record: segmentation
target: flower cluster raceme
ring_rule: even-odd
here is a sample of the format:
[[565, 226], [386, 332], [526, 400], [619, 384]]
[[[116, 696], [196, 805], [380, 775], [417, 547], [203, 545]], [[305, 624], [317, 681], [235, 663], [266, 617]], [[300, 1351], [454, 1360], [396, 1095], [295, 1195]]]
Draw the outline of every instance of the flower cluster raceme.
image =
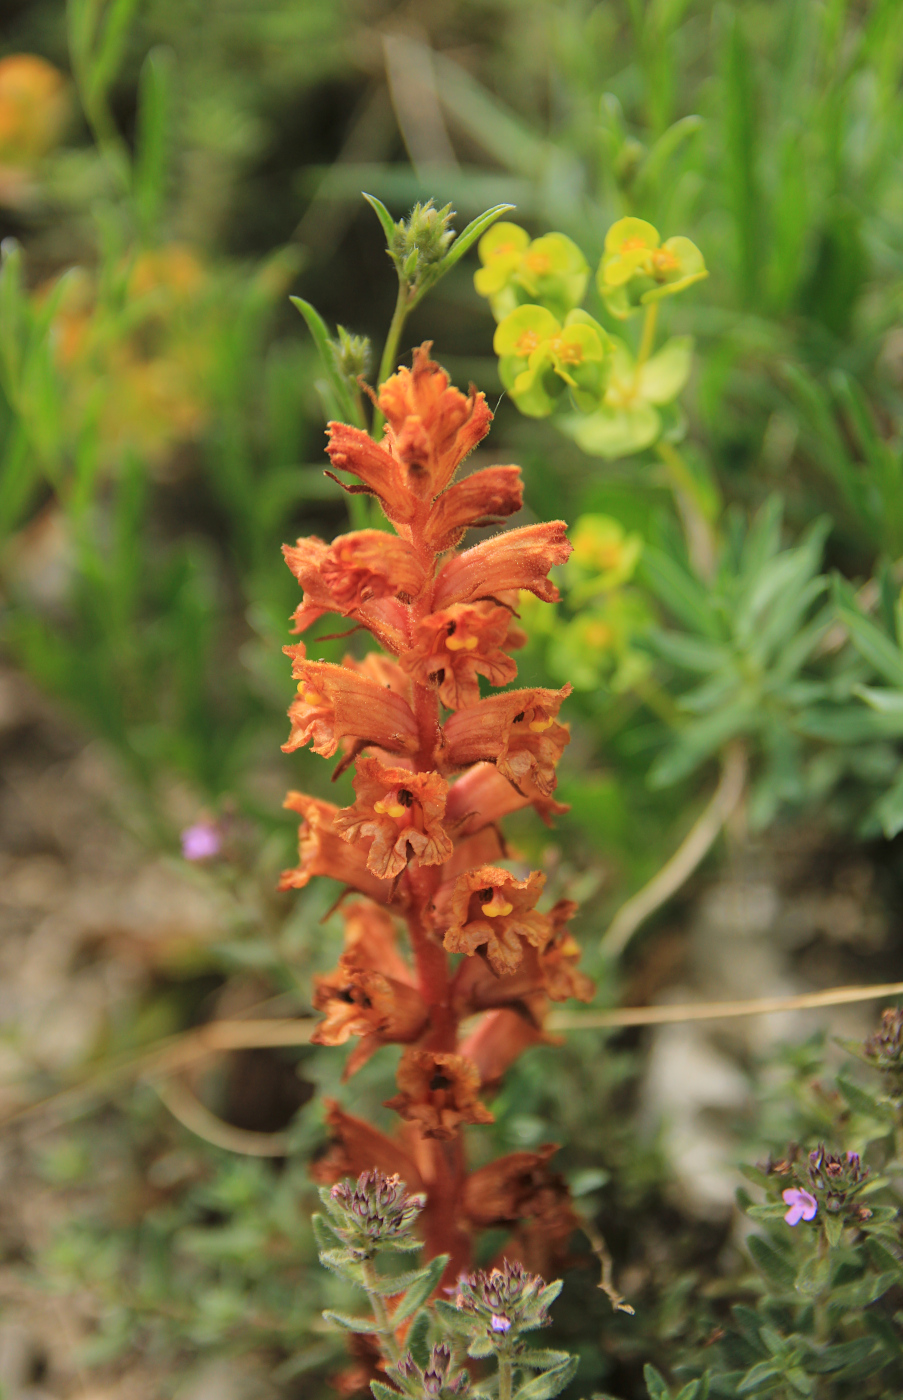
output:
[[869, 1064], [886, 1078], [890, 1091], [896, 1095], [903, 1094], [903, 1008], [888, 1008], [883, 1012], [879, 1029], [866, 1039], [861, 1048], [861, 1055]]
[[[544, 1040], [543, 1021], [548, 1001], [592, 996], [592, 985], [576, 966], [580, 951], [566, 926], [576, 907], [567, 900], [543, 908], [544, 877], [537, 871], [514, 874], [498, 824], [505, 815], [531, 805], [546, 822], [562, 807], [554, 799], [557, 766], [570, 736], [558, 713], [571, 687], [510, 689], [484, 695], [481, 687], [508, 687], [517, 677], [514, 651], [526, 641], [518, 622], [518, 597], [525, 592], [552, 603], [559, 595], [549, 573], [571, 554], [563, 522], [533, 524], [490, 535], [468, 548], [459, 548], [468, 528], [500, 523], [522, 509], [523, 490], [519, 467], [494, 464], [455, 480], [461, 464], [487, 433], [492, 415], [481, 393], [461, 394], [430, 356], [428, 343], [373, 396], [386, 425], [381, 442], [345, 423], [330, 423], [328, 454], [345, 490], [371, 496], [395, 530], [361, 529], [327, 543], [312, 537], [285, 548], [287, 563], [304, 591], [294, 617], [298, 635], [324, 614], [337, 614], [373, 635], [382, 650], [336, 664], [308, 658], [303, 639], [286, 648], [297, 685], [286, 752], [304, 747], [353, 769], [354, 801], [344, 807], [294, 791], [285, 806], [301, 815], [298, 865], [283, 874], [282, 888], [302, 888], [316, 875], [326, 875], [364, 899], [342, 902], [347, 938], [337, 969], [317, 979], [313, 1001], [323, 1017], [313, 1040], [330, 1046], [356, 1041], [345, 1071], [351, 1074], [385, 1043], [404, 1045], [392, 1106], [405, 1124], [395, 1141], [332, 1104], [327, 1115], [334, 1142], [316, 1168], [323, 1181], [378, 1165], [426, 1192], [425, 1230], [435, 1252], [449, 1252], [454, 1269], [466, 1264], [472, 1229], [459, 1136], [462, 1126], [493, 1121], [484, 1099], [522, 1049]], [[568, 1234], [574, 1215], [567, 1201], [535, 1179], [532, 1194], [544, 1200], [544, 1238], [556, 1237], [548, 1217], [556, 1199], [560, 1236]], [[500, 1219], [533, 1222], [529, 1194], [515, 1187]], [[459, 1039], [459, 1024], [479, 1015], [466, 1039]], [[538, 1157], [532, 1177], [550, 1175]]]
[[504, 1259], [499, 1267], [477, 1271], [460, 1279], [455, 1304], [459, 1310], [481, 1322], [488, 1337], [500, 1340], [511, 1334], [546, 1326], [550, 1323], [548, 1310], [561, 1288], [560, 1281], [547, 1285], [542, 1277], [528, 1272], [519, 1262]]
[[354, 1186], [344, 1181], [334, 1184], [329, 1191], [322, 1191], [322, 1199], [329, 1213], [331, 1228], [355, 1257], [368, 1258], [381, 1249], [400, 1250], [419, 1248], [419, 1241], [411, 1230], [424, 1205], [424, 1197], [408, 1194], [405, 1184], [397, 1174], [388, 1177], [374, 1169], [361, 1173]]
[[850, 1150], [842, 1155], [830, 1153], [822, 1143], [802, 1159], [796, 1149], [789, 1151], [786, 1159], [771, 1166], [770, 1171], [779, 1175], [793, 1174], [800, 1184], [783, 1190], [782, 1198], [788, 1209], [783, 1219], [791, 1226], [818, 1220], [823, 1216], [842, 1216], [850, 1223], [865, 1221], [871, 1217], [873, 1211], [856, 1203], [856, 1198], [867, 1184], [869, 1169], [862, 1166], [859, 1154]]

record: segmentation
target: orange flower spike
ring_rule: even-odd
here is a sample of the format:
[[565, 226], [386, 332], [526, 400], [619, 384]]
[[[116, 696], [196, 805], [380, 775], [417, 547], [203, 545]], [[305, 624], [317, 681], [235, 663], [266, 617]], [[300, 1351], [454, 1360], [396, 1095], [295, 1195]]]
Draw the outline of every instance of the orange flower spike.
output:
[[445, 564], [438, 577], [433, 597], [433, 607], [440, 609], [455, 603], [497, 598], [500, 593], [510, 590], [528, 590], [545, 602], [556, 602], [560, 596], [557, 587], [548, 580], [549, 569], [567, 562], [572, 547], [566, 537], [564, 522], [557, 521], [527, 526], [494, 536], [454, 557]]
[[441, 865], [452, 855], [453, 844], [443, 822], [448, 784], [435, 772], [415, 772], [402, 768], [384, 766], [375, 758], [362, 757], [358, 760], [354, 787], [358, 798], [353, 805], [342, 810], [335, 819], [335, 828], [349, 843], [372, 837], [367, 863], [367, 868], [382, 879], [392, 879], [401, 874], [412, 860], [415, 865]]
[[527, 780], [546, 798], [556, 787], [556, 766], [570, 738], [568, 730], [556, 720], [560, 705], [572, 689], [568, 683], [559, 692], [540, 688], [508, 692], [484, 699], [450, 716], [443, 728], [443, 761], [450, 771], [482, 761], [494, 761], [500, 773], [517, 786]]
[[334, 756], [342, 739], [351, 738], [395, 753], [416, 751], [419, 740], [415, 719], [405, 699], [354, 670], [329, 663], [307, 661], [303, 643], [282, 648], [293, 660], [292, 675], [298, 682], [298, 696], [288, 710], [292, 728], [290, 738], [281, 748], [289, 753], [311, 742], [314, 752], [328, 758]]
[[523, 504], [523, 484], [519, 466], [494, 466], [474, 473], [447, 489], [433, 503], [426, 526], [426, 540], [437, 553], [453, 548], [459, 543], [468, 527], [493, 524], [519, 511]]
[[519, 1007], [495, 1009], [481, 1017], [478, 1025], [460, 1046], [461, 1053], [474, 1061], [478, 1068], [483, 1092], [495, 1092], [500, 1085], [506, 1072], [526, 1050], [541, 1044], [560, 1043], [546, 1033]]
[[420, 593], [425, 577], [414, 552], [406, 541], [378, 530], [362, 530], [338, 536], [329, 547], [316, 537], [302, 538], [293, 546], [283, 545], [283, 553], [290, 569], [313, 602], [322, 599], [330, 611], [346, 615], [375, 599], [403, 594], [411, 598]]
[[509, 872], [499, 867], [484, 866], [468, 872], [457, 879], [451, 899], [451, 923], [444, 934], [444, 946], [447, 951], [472, 955], [485, 944], [490, 967], [500, 976], [515, 972], [523, 959], [523, 942], [540, 949], [546, 946], [554, 931], [549, 917], [536, 911], [535, 906], [545, 884], [545, 875], [533, 870], [525, 880], [518, 880]]
[[509, 1154], [469, 1174], [466, 1180], [463, 1195], [463, 1209], [472, 1225], [478, 1228], [489, 1228], [513, 1224], [540, 1211], [550, 1193], [567, 1195], [567, 1187], [563, 1177], [548, 1170], [549, 1159], [559, 1150], [556, 1144], [549, 1143], [541, 1146], [536, 1152], [520, 1151]]
[[403, 1054], [397, 1072], [397, 1082], [399, 1093], [385, 1103], [385, 1107], [394, 1109], [405, 1119], [417, 1125], [423, 1137], [444, 1140], [455, 1137], [461, 1124], [482, 1124], [494, 1122], [493, 1116], [479, 1100], [480, 1076], [476, 1064], [460, 1055], [408, 1048]]
[[350, 487], [328, 472], [348, 494], [365, 493], [375, 495], [388, 519], [402, 530], [409, 525], [417, 510], [417, 503], [408, 488], [401, 464], [389, 449], [390, 444], [377, 446], [365, 431], [340, 422], [331, 421], [327, 426], [329, 436], [327, 452], [335, 469], [358, 476], [363, 485]]
[[415, 629], [412, 650], [401, 658], [404, 667], [419, 685], [438, 684], [440, 701], [451, 710], [474, 704], [480, 697], [478, 676], [483, 675], [495, 686], [507, 685], [517, 674], [516, 664], [503, 649], [508, 639], [510, 615], [505, 608], [482, 605], [460, 605], [426, 617]]
[[549, 943], [538, 955], [538, 966], [544, 989], [551, 1000], [558, 1001], [573, 999], [584, 1002], [591, 1002], [595, 993], [595, 986], [591, 979], [576, 967], [581, 955], [580, 947], [566, 926], [567, 922], [577, 911], [578, 906], [572, 901], [562, 899], [549, 911], [549, 917], [554, 929], [553, 936]]
[[326, 1099], [325, 1123], [330, 1134], [330, 1140], [326, 1148], [311, 1164], [311, 1174], [316, 1181], [329, 1184], [345, 1176], [358, 1177], [361, 1172], [376, 1169], [386, 1175], [399, 1174], [410, 1192], [421, 1191], [423, 1183], [412, 1155], [397, 1141], [389, 1138], [365, 1121], [345, 1112], [335, 1100]]
[[411, 969], [398, 950], [395, 922], [385, 909], [368, 901], [359, 901], [343, 907], [345, 952], [352, 957], [355, 967], [381, 971], [386, 976], [396, 981], [413, 985], [414, 979]]
[[448, 485], [459, 465], [487, 433], [493, 416], [483, 394], [472, 390], [468, 397], [450, 385], [448, 374], [428, 356], [432, 344], [428, 342], [414, 350], [412, 370], [402, 367], [381, 386], [377, 401], [387, 423], [387, 439], [393, 455], [402, 465], [409, 490], [420, 499], [434, 497]]
[[392, 881], [379, 879], [368, 869], [366, 846], [348, 846], [336, 830], [333, 822], [340, 811], [335, 805], [297, 792], [289, 792], [283, 806], [302, 815], [305, 819], [299, 828], [299, 865], [283, 872], [278, 885], [279, 890], [302, 889], [316, 876], [329, 877], [381, 903], [388, 903], [393, 899]]
[[315, 978], [314, 1009], [325, 1013], [325, 1019], [311, 1035], [312, 1044], [341, 1045], [353, 1036], [377, 1034], [386, 1042], [407, 1043], [417, 1038], [424, 1026], [428, 1014], [426, 1006], [416, 989], [408, 984], [395, 981], [374, 970], [357, 967], [354, 952], [343, 954], [334, 972]]
[[501, 774], [494, 763], [482, 762], [473, 765], [451, 785], [446, 807], [446, 819], [459, 836], [468, 836], [531, 804], [546, 825], [551, 825], [551, 816], [565, 814], [570, 807], [542, 793], [528, 779], [522, 778], [517, 787]]

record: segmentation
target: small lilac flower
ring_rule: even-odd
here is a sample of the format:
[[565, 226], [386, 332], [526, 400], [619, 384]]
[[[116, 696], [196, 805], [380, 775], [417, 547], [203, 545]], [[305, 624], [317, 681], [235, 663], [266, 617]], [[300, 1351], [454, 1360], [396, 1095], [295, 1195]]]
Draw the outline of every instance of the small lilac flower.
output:
[[502, 1315], [492, 1315], [491, 1320], [491, 1330], [496, 1333], [505, 1333], [510, 1330], [511, 1322], [508, 1318]]
[[202, 821], [183, 830], [181, 834], [182, 850], [183, 857], [190, 861], [199, 861], [209, 859], [219, 854], [221, 849], [221, 835], [218, 827], [214, 823]]
[[791, 1188], [783, 1191], [782, 1195], [784, 1201], [790, 1208], [784, 1216], [785, 1222], [792, 1226], [796, 1226], [801, 1220], [810, 1221], [815, 1217], [818, 1207], [816, 1199], [809, 1193], [802, 1189]]

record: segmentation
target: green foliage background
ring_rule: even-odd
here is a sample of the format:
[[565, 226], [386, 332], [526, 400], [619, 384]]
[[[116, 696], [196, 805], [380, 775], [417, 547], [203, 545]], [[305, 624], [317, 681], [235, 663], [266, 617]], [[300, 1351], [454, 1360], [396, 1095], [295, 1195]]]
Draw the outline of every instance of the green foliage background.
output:
[[[866, 843], [899, 890], [896, 834], [903, 825], [903, 671], [898, 604], [903, 533], [901, 274], [903, 270], [903, 11], [896, 0], [715, 4], [707, 0], [466, 0], [410, 6], [280, 0], [256, 4], [49, 0], [17, 6], [4, 32], [4, 52], [36, 52], [61, 68], [78, 94], [65, 135], [32, 171], [33, 195], [0, 209], [6, 258], [0, 305], [0, 625], [5, 653], [116, 755], [124, 775], [122, 807], [148, 847], [176, 853], [185, 807], [172, 804], [174, 779], [197, 811], [229, 812], [239, 831], [222, 939], [185, 974], [144, 990], [87, 1070], [194, 1022], [206, 988], [248, 968], [303, 1010], [312, 971], [329, 966], [337, 935], [316, 925], [330, 901], [316, 892], [291, 905], [271, 894], [276, 872], [291, 857], [295, 832], [278, 807], [285, 786], [326, 793], [318, 760], [279, 758], [290, 683], [281, 650], [297, 591], [278, 554], [283, 540], [346, 528], [341, 493], [321, 475], [325, 387], [316, 352], [287, 295], [313, 301], [326, 320], [382, 341], [396, 291], [365, 189], [399, 217], [417, 200], [453, 201], [460, 227], [488, 206], [509, 201], [533, 237], [557, 229], [576, 241], [595, 267], [610, 223], [632, 213], [702, 248], [711, 277], [665, 310], [669, 332], [696, 337], [682, 449], [696, 503], [719, 535], [720, 563], [710, 587], [694, 573], [663, 464], [652, 450], [609, 462], [587, 457], [548, 420], [527, 420], [502, 396], [489, 445], [496, 460], [522, 463], [530, 518], [612, 516], [644, 544], [637, 577], [604, 603], [623, 652], [588, 659], [580, 578], [569, 575], [558, 617], [541, 620], [520, 666], [523, 684], [565, 681], [579, 662], [589, 673], [569, 704], [575, 735], [558, 794], [572, 806], [553, 838], [553, 889], [588, 900], [580, 928], [603, 1003], [618, 999], [621, 973], [593, 951], [616, 908], [664, 863], [709, 797], [728, 743], [749, 745], [753, 825], [816, 820], [846, 843]], [[94, 1360], [151, 1348], [176, 1370], [205, 1351], [262, 1349], [286, 1396], [336, 1361], [333, 1339], [308, 1331], [334, 1286], [314, 1273], [304, 1161], [321, 1139], [313, 1107], [294, 1118], [292, 1161], [274, 1189], [271, 1167], [200, 1149], [172, 1199], [116, 1230], [97, 1201], [38, 1265], [46, 1277], [85, 1284], [106, 1300]], [[562, 1139], [621, 1261], [651, 1216], [669, 1241], [641, 1320], [627, 1321], [579, 1277], [565, 1287], [561, 1342], [581, 1350], [580, 1394], [602, 1383], [639, 1396], [644, 1361], [672, 1367], [675, 1340], [696, 1346], [719, 1320], [711, 1287], [724, 1231], [692, 1227], [667, 1204], [667, 1167], [630, 1121], [640, 1050], [588, 1032], [580, 1041], [527, 1058], [495, 1106], [494, 1152]], [[501, 397], [489, 313], [472, 288], [474, 257], [462, 260], [407, 323], [403, 351], [428, 336], [453, 377]], [[80, 1191], [102, 1150], [124, 1158], [138, 1178], [176, 1130], [144, 1090], [104, 1108], [103, 1132], [49, 1156], [43, 1169]], [[143, 430], [110, 426], [125, 383], [116, 345], [141, 364], [173, 362], [198, 399], [191, 430], [173, 428], [172, 399], [148, 408]], [[163, 280], [142, 297], [130, 281], [141, 256], [178, 242], [202, 270], [187, 303]], [[86, 277], [93, 335], [79, 376], [59, 361], [59, 311]], [[334, 1052], [297, 1055], [306, 1086], [335, 1087]], [[348, 1102], [378, 1103], [390, 1077], [384, 1064], [355, 1079]], [[525, 852], [548, 855], [549, 837], [526, 825], [516, 836]], [[40, 542], [62, 540], [49, 562]]]

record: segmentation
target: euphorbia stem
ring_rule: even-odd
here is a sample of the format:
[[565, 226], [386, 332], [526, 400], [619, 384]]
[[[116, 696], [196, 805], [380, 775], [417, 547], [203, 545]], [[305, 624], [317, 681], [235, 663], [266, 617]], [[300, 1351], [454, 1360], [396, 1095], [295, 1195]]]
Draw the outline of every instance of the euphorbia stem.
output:
[[659, 306], [658, 301], [648, 304], [646, 308], [642, 334], [635, 367], [635, 379], [638, 380], [640, 371], [650, 356], [654, 342]]

